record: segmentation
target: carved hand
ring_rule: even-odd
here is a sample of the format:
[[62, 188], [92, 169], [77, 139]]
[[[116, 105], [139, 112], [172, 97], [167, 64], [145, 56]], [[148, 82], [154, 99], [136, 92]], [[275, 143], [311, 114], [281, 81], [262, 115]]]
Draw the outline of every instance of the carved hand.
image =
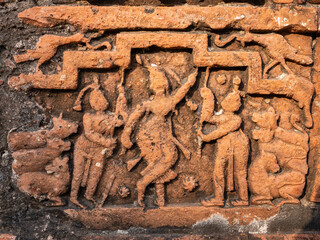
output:
[[188, 80], [189, 81], [193, 84], [194, 83], [195, 83], [197, 75], [198, 75], [198, 68], [196, 68], [196, 70], [192, 73], [189, 75]]
[[206, 137], [207, 136], [203, 134], [201, 128], [199, 128], [197, 134], [198, 132], [198, 134], [201, 138], [203, 141]]
[[117, 142], [118, 141], [114, 138], [110, 138], [109, 140], [108, 138], [104, 145], [106, 148], [115, 147], [115, 146]]
[[125, 131], [121, 136], [121, 142], [124, 147], [128, 149], [129, 149], [131, 148], [133, 144], [130, 139], [130, 135], [125, 133]]

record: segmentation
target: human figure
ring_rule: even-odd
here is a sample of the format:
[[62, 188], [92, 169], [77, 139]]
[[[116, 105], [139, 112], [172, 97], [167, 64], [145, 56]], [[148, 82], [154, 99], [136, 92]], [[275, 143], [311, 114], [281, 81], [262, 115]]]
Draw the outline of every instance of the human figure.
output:
[[[86, 187], [86, 191], [84, 197], [92, 202], [96, 203], [93, 197], [102, 174], [104, 165], [104, 159], [111, 156], [116, 145], [116, 138], [113, 137], [114, 128], [120, 126], [124, 123], [125, 119], [121, 120], [111, 112], [105, 113], [106, 110], [109, 104], [107, 100], [99, 88], [100, 87], [97, 76], [95, 76], [94, 83], [83, 89], [80, 93], [75, 105], [74, 109], [80, 111], [81, 109], [81, 103], [80, 99], [85, 91], [91, 88], [94, 90], [90, 93], [89, 100], [90, 105], [94, 111], [93, 113], [84, 113], [83, 120], [84, 132], [76, 141], [74, 149], [74, 165], [72, 185], [71, 188], [70, 201], [79, 206], [84, 208], [77, 199], [80, 186]], [[124, 98], [124, 91], [119, 91], [120, 93], [118, 99]], [[123, 87], [119, 85], [119, 90]]]
[[247, 169], [247, 164], [249, 153], [249, 138], [244, 134], [240, 128], [242, 121], [241, 117], [233, 113], [238, 111], [241, 105], [241, 99], [239, 91], [233, 91], [227, 95], [221, 103], [221, 106], [224, 112], [220, 115], [214, 115], [206, 122], [216, 124], [217, 129], [206, 135], [202, 133], [201, 129], [199, 129], [198, 133], [202, 140], [206, 142], [217, 140], [217, 151], [215, 159], [213, 175], [214, 193], [214, 198], [201, 201], [202, 206], [224, 206], [224, 193], [226, 186], [226, 182], [225, 178], [227, 178], [227, 191], [234, 191], [234, 185], [236, 185], [240, 199], [232, 202], [233, 206], [244, 206], [248, 205]]
[[165, 206], [165, 194], [164, 183], [173, 180], [177, 175], [171, 168], [178, 159], [177, 146], [181, 149], [187, 159], [190, 159], [190, 152], [173, 136], [172, 132], [171, 119], [168, 119], [168, 114], [173, 111], [175, 107], [186, 95], [189, 90], [195, 83], [197, 74], [197, 70], [189, 76], [187, 82], [178, 89], [175, 94], [169, 95], [169, 85], [168, 80], [165, 74], [159, 67], [151, 65], [146, 59], [143, 60], [139, 55], [137, 59], [140, 64], [143, 61], [150, 73], [150, 90], [154, 93], [153, 97], [137, 106], [133, 113], [129, 117], [122, 134], [121, 139], [122, 145], [128, 149], [132, 147], [132, 142], [130, 138], [132, 132], [139, 119], [145, 115], [144, 119], [142, 120], [136, 136], [136, 140], [141, 152], [139, 159], [144, 158], [147, 162], [148, 166], [141, 172], [142, 178], [138, 180], [137, 184], [138, 198], [138, 204], [143, 207], [145, 206], [143, 201], [146, 188], [151, 182], [155, 183], [157, 196], [156, 203], [159, 206]]

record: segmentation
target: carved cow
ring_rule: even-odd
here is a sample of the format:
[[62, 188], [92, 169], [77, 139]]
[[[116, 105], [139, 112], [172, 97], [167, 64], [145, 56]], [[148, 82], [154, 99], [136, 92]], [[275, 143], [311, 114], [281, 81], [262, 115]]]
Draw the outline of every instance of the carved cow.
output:
[[47, 139], [47, 144], [45, 147], [33, 149], [28, 149], [16, 151], [12, 155], [15, 160], [12, 166], [15, 173], [19, 175], [28, 172], [32, 172], [43, 171], [45, 166], [53, 159], [60, 156], [62, 152], [70, 150], [71, 145], [70, 141], [64, 141], [59, 138]]
[[45, 146], [48, 138], [57, 138], [64, 139], [72, 134], [77, 132], [78, 124], [74, 122], [68, 120], [62, 119], [62, 114], [58, 117], [53, 117], [53, 128], [49, 130], [41, 130], [33, 132], [10, 132], [8, 136], [8, 140], [9, 146], [12, 151], [17, 151], [23, 149], [33, 149]]
[[60, 195], [64, 194], [68, 189], [70, 181], [70, 176], [68, 162], [69, 158], [66, 157], [62, 159], [56, 158], [49, 164], [45, 168], [46, 172], [30, 172], [22, 174], [18, 180], [18, 186], [21, 191], [27, 193], [35, 198], [40, 200], [47, 199], [53, 201], [52, 206], [59, 206], [64, 205], [63, 201], [61, 200]]
[[11, 131], [8, 136], [8, 140], [9, 146], [13, 152], [12, 155], [15, 161], [13, 163], [12, 167], [16, 174], [20, 175], [27, 172], [31, 172], [44, 171], [46, 165], [55, 158], [61, 156], [62, 152], [70, 150], [71, 142], [62, 140], [72, 134], [77, 132], [78, 123], [63, 119], [61, 113], [59, 117], [53, 117], [53, 128], [48, 130], [46, 129], [33, 132], [15, 132]]

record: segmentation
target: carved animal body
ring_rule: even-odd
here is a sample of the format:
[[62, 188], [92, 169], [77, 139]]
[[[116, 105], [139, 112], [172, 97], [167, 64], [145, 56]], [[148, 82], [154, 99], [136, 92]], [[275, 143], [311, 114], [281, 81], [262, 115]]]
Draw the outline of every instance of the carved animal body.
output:
[[300, 108], [304, 108], [305, 120], [306, 118], [304, 125], [309, 128], [312, 127], [313, 123], [312, 117], [311, 115], [310, 108], [312, 97], [314, 93], [314, 87], [313, 83], [306, 78], [294, 75], [288, 75], [281, 79], [263, 79], [257, 83], [256, 89], [255, 89], [254, 93], [265, 94], [271, 94], [284, 95], [297, 101]]
[[293, 170], [298, 171], [305, 175], [308, 171], [308, 166], [306, 161], [307, 157], [308, 150], [304, 149], [300, 146], [288, 143], [278, 139], [274, 139], [268, 143], [260, 143], [260, 149], [274, 154], [276, 155], [280, 165], [284, 168]]
[[252, 195], [251, 200], [253, 204], [272, 204], [271, 201], [274, 197], [272, 195], [272, 191], [271, 189], [273, 185], [274, 179], [275, 181], [275, 176], [269, 173], [275, 173], [279, 171], [280, 167], [277, 163], [276, 157], [272, 154], [262, 151], [259, 156], [253, 161], [248, 170], [248, 184]]
[[287, 199], [287, 201], [283, 201], [279, 204], [290, 203], [299, 203], [298, 196], [299, 198], [304, 188], [305, 182], [305, 176], [297, 171], [285, 171], [275, 175], [280, 169], [280, 167], [277, 162], [276, 156], [274, 154], [263, 151], [261, 151], [260, 156], [253, 162], [249, 168], [248, 173], [248, 183], [252, 196], [250, 201], [254, 204], [272, 204], [271, 200], [281, 197]]
[[261, 35], [257, 34], [253, 34], [247, 31], [244, 36], [236, 35], [231, 35], [228, 39], [224, 41], [220, 41], [218, 36], [216, 37], [215, 42], [217, 46], [221, 47], [225, 45], [234, 39], [241, 42], [244, 47], [246, 42], [253, 42], [263, 47], [272, 60], [265, 66], [263, 76], [266, 77], [266, 72], [274, 66], [280, 63], [285, 69], [289, 74], [293, 74], [292, 70], [288, 67], [285, 61], [287, 59], [296, 63], [304, 65], [309, 65], [313, 63], [312, 58], [304, 55], [298, 54], [296, 49], [289, 44], [282, 35], [278, 34], [263, 34]]
[[70, 150], [71, 143], [68, 141], [63, 141], [62, 139], [67, 137], [73, 133], [77, 131], [78, 124], [67, 120], [62, 119], [62, 114], [59, 118], [55, 117], [53, 119], [53, 128], [49, 130], [42, 130], [34, 132], [13, 132], [9, 133], [8, 140], [10, 148], [14, 151], [12, 155], [15, 160], [13, 164], [13, 169], [16, 174], [20, 175], [24, 173], [29, 172], [44, 171], [45, 166], [53, 159], [60, 156], [62, 152]]
[[64, 205], [60, 197], [60, 195], [64, 194], [68, 189], [70, 178], [68, 163], [68, 158], [61, 159], [56, 157], [53, 162], [45, 167], [47, 173], [41, 172], [31, 172], [25, 173], [21, 175], [18, 181], [18, 186], [21, 191], [29, 194], [35, 198], [41, 200], [46, 198], [54, 202], [51, 206], [59, 206]]
[[[306, 161], [309, 148], [309, 137], [307, 133], [293, 121], [291, 124], [295, 129], [285, 129], [277, 126], [277, 121], [278, 117], [274, 111], [271, 107], [267, 112], [259, 113], [254, 113], [252, 119], [257, 125], [261, 129], [253, 131], [253, 137], [259, 140], [260, 138], [259, 146], [259, 150], [269, 152], [275, 154], [278, 160], [281, 167], [287, 169], [298, 171], [305, 175], [308, 171], [308, 166]], [[274, 137], [267, 140], [262, 140], [261, 136], [264, 134], [263, 131], [268, 131]]]
[[[298, 198], [302, 195], [305, 184], [305, 176], [308, 172], [307, 157], [309, 148], [308, 145], [309, 136], [295, 123], [290, 123], [297, 129], [293, 130], [289, 130], [277, 127], [277, 121], [278, 117], [271, 107], [267, 112], [259, 113], [254, 113], [252, 119], [260, 129], [253, 132], [253, 137], [261, 141], [259, 144], [260, 156], [254, 160], [249, 169], [249, 186], [253, 196], [251, 200], [253, 204], [263, 204], [267, 203], [271, 204], [272, 199], [281, 197], [286, 199], [279, 204], [290, 203], [299, 203]], [[275, 165], [278, 159], [282, 172], [271, 176], [270, 173], [276, 173], [279, 169]], [[270, 135], [264, 139], [264, 136]]]
[[38, 61], [37, 70], [39, 70], [39, 67], [45, 62], [49, 60], [56, 54], [57, 50], [58, 47], [64, 45], [72, 43], [85, 43], [89, 41], [83, 34], [79, 33], [75, 34], [75, 35], [68, 37], [52, 35], [46, 35], [42, 36], [36, 46], [36, 50], [27, 50], [27, 53], [21, 55], [17, 55], [13, 57], [17, 63], [39, 59]]
[[58, 117], [53, 117], [52, 122], [53, 120], [53, 128], [49, 130], [41, 130], [33, 132], [10, 132], [8, 136], [8, 140], [9, 146], [12, 151], [17, 151], [23, 149], [33, 149], [45, 146], [49, 138], [58, 138], [63, 139], [67, 137], [73, 133], [77, 133], [78, 124], [67, 120], [62, 119], [62, 114]]
[[43, 171], [46, 164], [47, 164], [53, 159], [60, 156], [62, 152], [70, 150], [71, 143], [68, 141], [64, 141], [58, 138], [48, 139], [45, 146], [41, 148], [20, 150], [12, 153], [13, 157], [15, 160], [12, 166], [16, 174], [22, 174], [28, 172], [32, 172]]

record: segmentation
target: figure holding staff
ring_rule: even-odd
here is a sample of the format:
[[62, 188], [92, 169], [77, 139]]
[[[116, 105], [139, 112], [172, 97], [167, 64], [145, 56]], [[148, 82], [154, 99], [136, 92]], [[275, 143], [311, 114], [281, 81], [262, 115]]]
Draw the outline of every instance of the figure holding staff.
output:
[[220, 115], [214, 115], [205, 121], [216, 125], [218, 128], [206, 135], [202, 133], [201, 128], [198, 130], [198, 134], [204, 142], [209, 142], [217, 139], [217, 152], [215, 157], [213, 177], [214, 191], [214, 198], [201, 201], [202, 206], [224, 206], [224, 195], [225, 189], [230, 192], [236, 189], [239, 195], [239, 199], [232, 202], [234, 206], [248, 206], [247, 168], [247, 165], [249, 153], [249, 138], [244, 134], [240, 128], [242, 121], [241, 117], [234, 113], [240, 109], [241, 101], [240, 90], [238, 92], [239, 78], [234, 78], [233, 84], [235, 85], [231, 93], [228, 94], [220, 104], [224, 112]]

